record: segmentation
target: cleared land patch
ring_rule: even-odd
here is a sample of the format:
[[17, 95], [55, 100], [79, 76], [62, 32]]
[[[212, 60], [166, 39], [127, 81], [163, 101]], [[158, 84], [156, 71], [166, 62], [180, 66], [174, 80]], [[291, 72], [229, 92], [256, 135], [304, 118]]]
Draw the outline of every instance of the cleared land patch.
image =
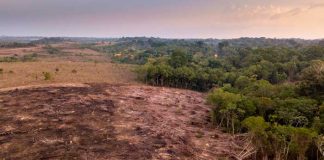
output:
[[206, 105], [204, 100], [205, 95], [201, 93], [185, 90], [164, 88], [136, 85], [89, 84], [85, 86], [80, 85], [70, 86], [34, 87], [14, 90], [0, 91], [0, 141], [0, 157], [7, 159], [136, 159], [212, 159], [230, 156], [237, 151], [233, 144], [235, 141], [231, 136], [209, 127], [208, 117], [210, 106]]

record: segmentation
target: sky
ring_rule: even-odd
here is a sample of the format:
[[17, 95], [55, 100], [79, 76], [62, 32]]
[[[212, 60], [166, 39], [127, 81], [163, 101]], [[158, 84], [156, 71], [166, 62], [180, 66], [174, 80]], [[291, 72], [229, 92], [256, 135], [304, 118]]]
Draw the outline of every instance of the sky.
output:
[[63, 36], [86, 37], [129, 37], [140, 36], [170, 38], [227, 38], [250, 37], [289, 38], [302, 38], [311, 39], [324, 38], [324, 0], [0, 0], [0, 35], [15, 36]]

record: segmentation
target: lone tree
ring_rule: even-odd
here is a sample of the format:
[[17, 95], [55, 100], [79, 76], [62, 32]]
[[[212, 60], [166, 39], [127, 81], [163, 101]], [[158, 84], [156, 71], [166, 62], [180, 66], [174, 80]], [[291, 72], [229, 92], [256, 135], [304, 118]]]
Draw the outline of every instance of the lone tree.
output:
[[176, 50], [174, 50], [171, 55], [171, 60], [170, 58], [169, 63], [172, 67], [176, 68], [181, 67], [187, 65], [189, 61], [189, 57], [185, 52], [185, 51], [178, 49]]
[[323, 99], [324, 97], [324, 61], [320, 60], [316, 60], [318, 61], [313, 61], [311, 65], [307, 68], [303, 70], [302, 75], [302, 81], [300, 84], [301, 94], [314, 97], [314, 98]]

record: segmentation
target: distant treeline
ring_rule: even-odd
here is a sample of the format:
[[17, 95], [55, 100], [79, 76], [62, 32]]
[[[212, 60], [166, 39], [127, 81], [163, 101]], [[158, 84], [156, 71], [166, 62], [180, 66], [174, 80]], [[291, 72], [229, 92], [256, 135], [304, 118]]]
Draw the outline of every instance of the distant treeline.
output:
[[216, 54], [219, 56], [235, 54], [239, 50], [243, 48], [259, 49], [260, 48], [269, 48], [273, 47], [280, 48], [284, 48], [299, 49], [315, 45], [320, 46], [324, 46], [324, 40], [314, 40], [292, 39], [279, 39], [257, 38], [244, 38], [224, 40], [216, 39], [166, 39], [156, 38], [137, 37], [133, 38], [122, 38], [114, 41], [114, 45], [96, 46], [91, 48], [101, 52], [104, 52], [111, 56], [115, 62], [125, 63], [140, 64], [145, 64], [148, 58], [153, 58], [167, 55], [171, 55], [172, 50], [179, 48], [183, 49], [194, 55], [211, 56]]
[[55, 37], [51, 38], [42, 38], [37, 40], [33, 40], [29, 42], [0, 42], [0, 48], [17, 48], [32, 47], [36, 46], [38, 44], [47, 44], [45, 45], [60, 43], [69, 41], [70, 40], [58, 37]]
[[32, 43], [24, 43], [10, 42], [0, 42], [0, 48], [17, 48], [32, 47], [36, 45]]

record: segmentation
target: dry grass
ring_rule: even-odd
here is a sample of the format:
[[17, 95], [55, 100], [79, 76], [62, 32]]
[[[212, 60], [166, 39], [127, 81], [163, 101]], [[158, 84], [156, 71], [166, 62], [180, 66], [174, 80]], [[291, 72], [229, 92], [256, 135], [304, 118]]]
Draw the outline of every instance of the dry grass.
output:
[[[12, 87], [28, 85], [48, 84], [59, 83], [89, 83], [93, 82], [118, 83], [136, 83], [136, 75], [131, 71], [135, 66], [131, 65], [127, 65], [107, 63], [81, 62], [69, 62], [59, 61], [57, 62], [27, 62], [5, 63], [0, 63], [0, 68], [2, 68], [3, 72], [0, 76], [0, 88]], [[43, 72], [48, 72], [51, 76], [51, 80], [44, 80], [44, 76]]]
[[26, 55], [37, 54], [37, 56], [35, 60], [40, 61], [44, 61], [53, 62], [62, 61], [83, 62], [111, 62], [110, 58], [105, 55], [102, 53], [89, 49], [84, 48], [80, 48], [79, 44], [77, 43], [63, 42], [65, 43], [52, 44], [50, 45], [54, 48], [59, 49], [59, 53], [57, 54], [49, 54], [46, 49], [44, 49], [45, 45], [38, 45], [33, 47], [17, 48], [0, 48], [0, 58], [5, 57], [17, 57], [15, 58], [21, 57]]
[[12, 56], [16, 55], [20, 55], [20, 56], [29, 54], [41, 52], [42, 50], [42, 46], [35, 46], [37, 47], [32, 47], [16, 48], [0, 48], [0, 57]]
[[55, 54], [49, 54], [45, 48], [44, 50], [44, 45], [39, 45], [34, 47], [24, 48], [16, 48], [12, 49], [8, 48], [0, 48], [0, 58], [14, 56], [19, 58], [25, 55], [29, 55], [35, 53], [37, 54], [33, 62], [0, 63], [0, 69], [4, 69], [0, 75], [0, 88], [15, 87], [29, 85], [55, 84], [60, 83], [136, 83], [135, 80], [136, 75], [130, 70], [136, 66], [130, 65], [123, 65], [110, 63], [110, 58], [103, 54], [89, 49], [80, 48], [79, 43], [74, 43], [64, 42], [66, 43], [51, 44], [52, 47], [59, 49], [59, 53]]

